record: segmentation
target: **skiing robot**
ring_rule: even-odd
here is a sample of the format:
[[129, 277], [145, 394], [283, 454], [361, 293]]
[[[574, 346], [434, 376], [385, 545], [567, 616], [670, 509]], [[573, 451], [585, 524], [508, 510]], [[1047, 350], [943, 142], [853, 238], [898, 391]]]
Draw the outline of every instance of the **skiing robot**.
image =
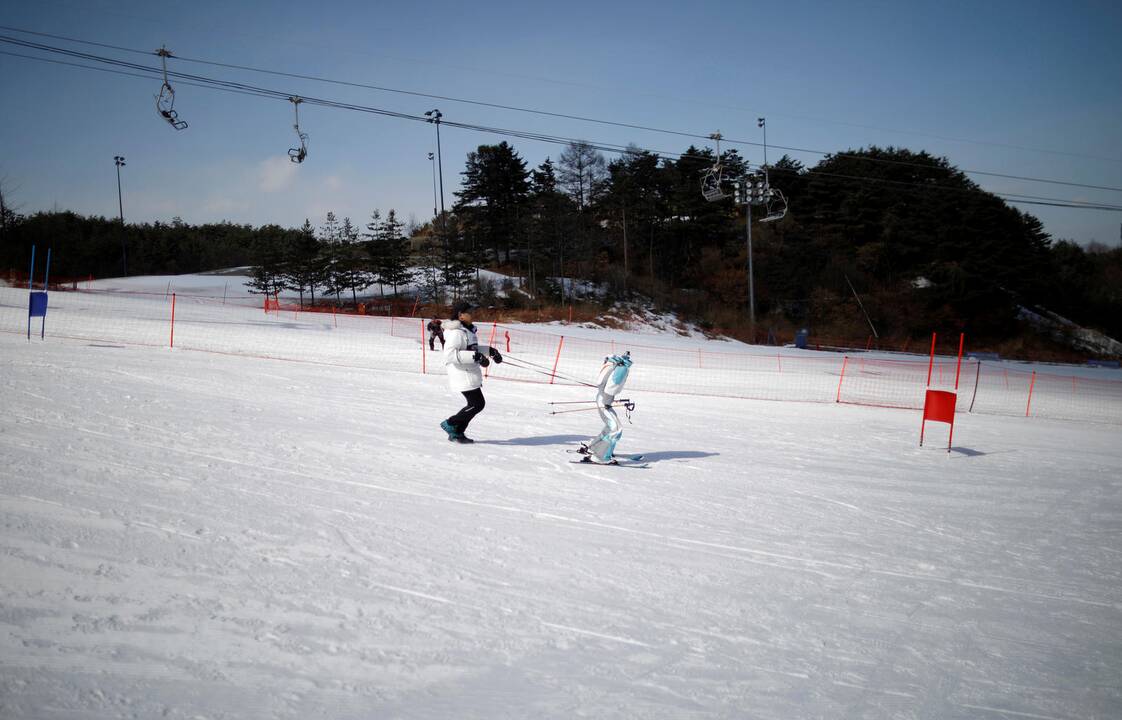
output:
[[606, 358], [598, 376], [596, 400], [597, 408], [604, 425], [599, 435], [581, 446], [580, 453], [586, 456], [582, 461], [609, 464], [616, 464], [614, 456], [616, 446], [622, 435], [622, 427], [613, 404], [627, 381], [632, 362], [629, 351], [621, 355], [614, 355]]

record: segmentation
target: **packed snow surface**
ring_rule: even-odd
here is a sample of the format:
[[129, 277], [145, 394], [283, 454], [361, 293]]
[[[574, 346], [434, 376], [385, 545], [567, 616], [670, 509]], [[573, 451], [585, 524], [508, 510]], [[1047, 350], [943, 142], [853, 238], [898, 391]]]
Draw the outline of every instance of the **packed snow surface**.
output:
[[439, 376], [50, 337], [46, 341], [0, 332], [0, 717], [7, 718], [891, 718], [1116, 718], [1122, 715], [1122, 449], [1117, 426], [961, 413], [948, 454], [946, 424], [928, 423], [925, 447], [918, 447], [919, 412], [845, 405], [773, 402], [641, 392], [619, 450], [644, 454], [645, 468], [583, 466], [565, 451], [599, 430], [595, 412], [550, 415], [547, 403], [591, 399], [588, 389], [487, 380], [487, 407], [469, 429], [474, 446], [451, 445], [437, 424], [463, 404]]

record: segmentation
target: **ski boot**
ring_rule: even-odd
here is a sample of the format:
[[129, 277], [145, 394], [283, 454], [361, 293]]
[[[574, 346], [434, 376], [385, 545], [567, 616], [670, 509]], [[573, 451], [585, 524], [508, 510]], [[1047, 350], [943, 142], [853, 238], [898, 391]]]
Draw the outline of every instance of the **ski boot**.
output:
[[440, 423], [440, 427], [448, 434], [449, 441], [456, 441], [458, 437], [463, 436], [460, 432], [446, 420], [445, 420]]
[[462, 444], [471, 444], [475, 441], [465, 436], [462, 432], [458, 430], [446, 420], [441, 422], [440, 427], [447, 432], [449, 441], [456, 442]]

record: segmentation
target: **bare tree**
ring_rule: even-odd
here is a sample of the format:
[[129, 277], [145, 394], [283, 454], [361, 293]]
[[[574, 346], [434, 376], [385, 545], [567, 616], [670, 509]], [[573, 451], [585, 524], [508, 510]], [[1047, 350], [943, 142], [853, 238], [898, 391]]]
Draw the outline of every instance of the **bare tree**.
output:
[[594, 191], [600, 186], [607, 174], [607, 164], [603, 155], [589, 144], [582, 142], [575, 142], [569, 144], [561, 153], [558, 164], [558, 179], [563, 189], [574, 201], [581, 213], [591, 203]]

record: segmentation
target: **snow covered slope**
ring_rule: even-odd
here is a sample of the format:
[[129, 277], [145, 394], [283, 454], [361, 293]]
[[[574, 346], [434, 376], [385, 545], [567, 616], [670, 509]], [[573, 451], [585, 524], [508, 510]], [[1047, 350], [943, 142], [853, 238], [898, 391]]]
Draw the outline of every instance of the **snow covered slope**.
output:
[[639, 405], [620, 450], [646, 453], [649, 469], [581, 467], [564, 450], [597, 430], [594, 412], [549, 416], [546, 401], [585, 400], [586, 389], [488, 380], [488, 407], [472, 426], [473, 446], [450, 445], [436, 424], [463, 404], [439, 376], [376, 369], [337, 366], [48, 337], [45, 342], [0, 334], [0, 718], [839, 718], [1113, 718], [1122, 715], [1117, 657], [1122, 641], [1122, 455], [1116, 426], [961, 414], [952, 453], [945, 452], [946, 425], [928, 425], [928, 447], [918, 448], [919, 413], [830, 404], [783, 403], [635, 392]]

